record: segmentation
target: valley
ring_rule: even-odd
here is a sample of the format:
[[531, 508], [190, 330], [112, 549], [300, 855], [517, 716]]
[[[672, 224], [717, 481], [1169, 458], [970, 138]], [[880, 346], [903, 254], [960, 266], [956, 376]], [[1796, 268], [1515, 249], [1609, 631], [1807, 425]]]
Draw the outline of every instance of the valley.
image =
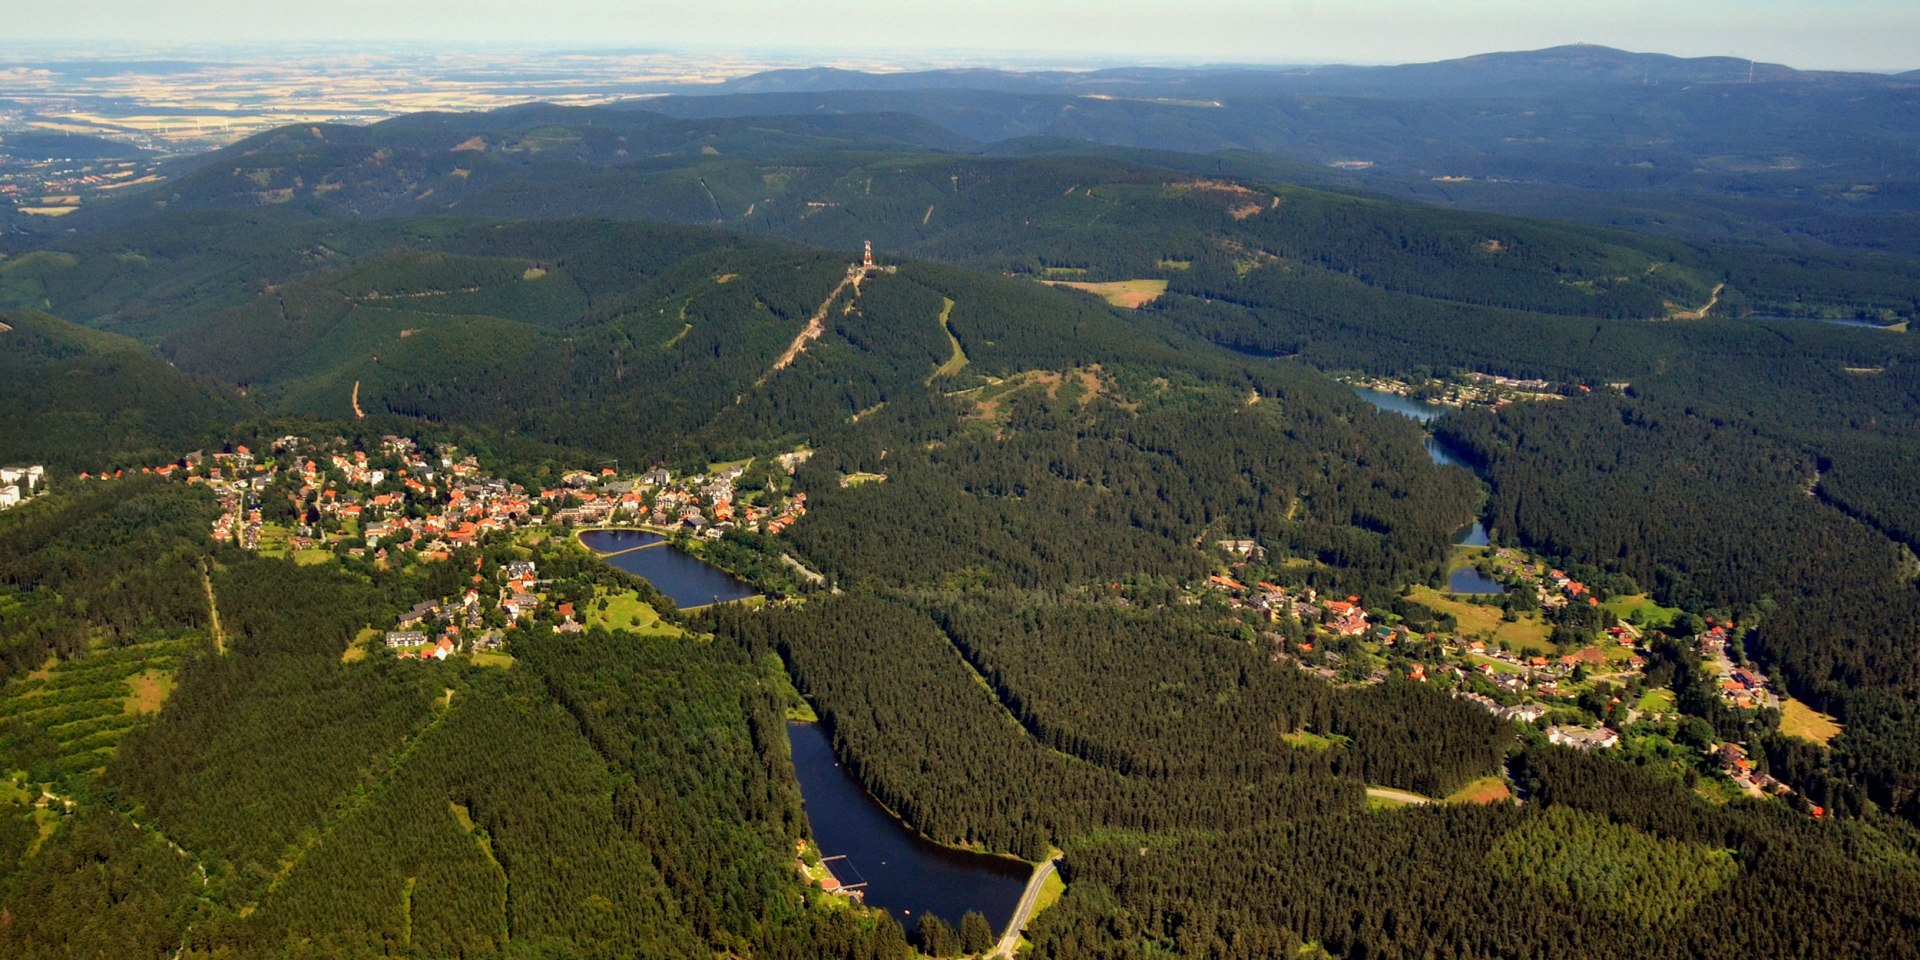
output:
[[[1900, 122], [1836, 147], [1817, 134], [1897, 114], [1908, 80], [1741, 65], [1564, 48], [1477, 62], [1358, 69], [754, 73], [730, 60], [694, 81], [555, 68], [545, 104], [449, 86], [434, 110], [351, 124], [336, 106], [161, 162], [162, 176], [14, 217], [0, 249], [0, 465], [29, 482], [0, 520], [0, 956], [263, 957], [1274, 957], [1913, 956], [1920, 868], [1920, 520], [1908, 483], [1920, 458], [1920, 291], [1909, 236], [1843, 243], [1848, 231], [1901, 222], [1897, 203], [1840, 217], [1808, 185], [1860, 177], [1910, 139]], [[1730, 129], [1785, 102], [1817, 124], [1793, 148], [1831, 161], [1810, 173], [1751, 165], [1788, 135]], [[1655, 127], [1672, 134], [1643, 169], [1619, 141]], [[1581, 126], [1609, 104], [1633, 104], [1613, 135]], [[1646, 207], [1673, 221], [1641, 230], [1621, 211]], [[1583, 129], [1549, 151], [1531, 135]]]

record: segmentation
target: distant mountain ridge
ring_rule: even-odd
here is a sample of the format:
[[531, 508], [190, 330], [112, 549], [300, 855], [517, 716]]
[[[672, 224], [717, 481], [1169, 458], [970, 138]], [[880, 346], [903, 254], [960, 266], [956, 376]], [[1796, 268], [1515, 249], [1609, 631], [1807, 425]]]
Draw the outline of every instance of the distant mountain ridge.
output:
[[1810, 83], [1869, 86], [1915, 77], [1920, 71], [1895, 77], [1864, 72], [1800, 70], [1790, 66], [1735, 57], [1689, 57], [1637, 52], [1590, 44], [1572, 44], [1535, 50], [1494, 52], [1440, 61], [1382, 66], [1340, 64], [1304, 67], [1206, 67], [1184, 68], [1131, 67], [1090, 70], [1024, 70], [964, 68], [895, 72], [871, 72], [824, 67], [771, 70], [737, 78], [688, 95], [928, 90], [971, 90], [1016, 93], [1165, 98], [1184, 96], [1250, 96], [1317, 92], [1428, 97], [1437, 95], [1542, 94], [1570, 87], [1716, 83]]

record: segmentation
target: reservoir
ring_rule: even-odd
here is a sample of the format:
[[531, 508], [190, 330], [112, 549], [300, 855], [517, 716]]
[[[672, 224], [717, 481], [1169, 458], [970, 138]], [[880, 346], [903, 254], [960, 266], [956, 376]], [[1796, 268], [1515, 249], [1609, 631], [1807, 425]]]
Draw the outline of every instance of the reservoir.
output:
[[1365, 388], [1355, 387], [1354, 391], [1359, 397], [1378, 409], [1403, 415], [1422, 423], [1426, 423], [1436, 418], [1448, 409], [1442, 405], [1417, 400], [1396, 394], [1373, 390]]
[[646, 580], [682, 609], [738, 600], [757, 595], [751, 586], [668, 543], [657, 533], [628, 530], [590, 530], [578, 534], [582, 543], [602, 556], [603, 560], [617, 568]]
[[813, 838], [823, 857], [846, 857], [828, 864], [843, 884], [867, 883], [861, 890], [867, 904], [888, 910], [911, 934], [922, 916], [930, 911], [957, 928], [968, 909], [982, 912], [998, 935], [1010, 921], [1033, 867], [1025, 862], [942, 847], [921, 837], [889, 814], [837, 761], [826, 730], [818, 724], [788, 724], [792, 756]]
[[[1377, 409], [1402, 415], [1423, 424], [1430, 422], [1451, 408], [1444, 405], [1417, 400], [1399, 395], [1364, 388], [1354, 387], [1355, 394]], [[1430, 459], [1434, 464], [1472, 469], [1470, 465], [1457, 451], [1430, 435], [1424, 443]]]

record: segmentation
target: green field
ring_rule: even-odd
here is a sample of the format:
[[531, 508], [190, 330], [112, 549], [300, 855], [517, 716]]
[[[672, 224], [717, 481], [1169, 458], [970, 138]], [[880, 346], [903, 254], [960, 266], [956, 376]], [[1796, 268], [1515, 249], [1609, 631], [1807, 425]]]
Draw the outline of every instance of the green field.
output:
[[1525, 672], [1524, 668], [1493, 657], [1475, 653], [1468, 653], [1467, 659], [1477, 665], [1483, 663], [1490, 665], [1495, 673], [1510, 674], [1521, 674]]
[[1138, 279], [1095, 283], [1066, 281], [1043, 281], [1053, 285], [1067, 287], [1095, 294], [1113, 306], [1125, 309], [1136, 309], [1154, 301], [1164, 294], [1169, 284], [1166, 279]]
[[1337, 735], [1328, 736], [1302, 730], [1282, 735], [1282, 739], [1296, 747], [1316, 751], [1323, 751], [1335, 746], [1348, 742], [1348, 738]]
[[1445, 798], [1446, 802], [1459, 803], [1488, 804], [1510, 800], [1512, 795], [1504, 778], [1497, 775], [1489, 775], [1469, 782]]
[[291, 555], [288, 546], [291, 533], [286, 527], [272, 523], [263, 523], [257, 545], [257, 551], [261, 556], [285, 558]]
[[1782, 733], [1824, 745], [1843, 732], [1843, 727], [1834, 717], [1817, 711], [1795, 699], [1789, 697], [1781, 699], [1782, 715], [1779, 728]]
[[1675, 697], [1671, 690], [1660, 688], [1654, 688], [1645, 691], [1636, 705], [1637, 709], [1643, 713], [1650, 714], [1669, 714], [1673, 712], [1675, 707]]
[[[680, 636], [681, 630], [676, 626], [661, 623], [657, 611], [639, 598], [633, 590], [616, 593], [604, 593], [597, 595], [595, 600], [586, 605], [583, 624], [589, 628], [599, 627], [610, 630], [635, 632], [647, 635]], [[605, 610], [601, 608], [601, 599], [608, 601]]]
[[1680, 612], [1677, 608], [1664, 607], [1654, 602], [1645, 593], [1619, 597], [1603, 602], [1602, 607], [1614, 613], [1620, 620], [1632, 622], [1633, 614], [1638, 613], [1639, 617], [1638, 624], [1649, 627], [1663, 627], [1671, 623], [1673, 617]]
[[354, 662], [365, 659], [370, 654], [371, 644], [382, 638], [382, 632], [371, 627], [367, 627], [360, 630], [342, 653], [342, 662]]
[[1415, 586], [1409, 594], [1409, 598], [1438, 612], [1453, 616], [1458, 624], [1457, 635], [1463, 638], [1481, 638], [1493, 643], [1504, 640], [1515, 650], [1549, 653], [1553, 649], [1547, 638], [1550, 632], [1548, 626], [1535, 615], [1529, 615], [1513, 622], [1504, 622], [1502, 611], [1496, 607], [1479, 605], [1456, 599], [1431, 587]]

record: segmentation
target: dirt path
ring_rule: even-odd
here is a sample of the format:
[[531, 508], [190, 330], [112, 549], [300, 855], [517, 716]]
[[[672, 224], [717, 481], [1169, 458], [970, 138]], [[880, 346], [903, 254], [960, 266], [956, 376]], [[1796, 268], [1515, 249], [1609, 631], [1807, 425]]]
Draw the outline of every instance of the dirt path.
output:
[[1422, 805], [1434, 802], [1431, 798], [1407, 791], [1390, 788], [1368, 786], [1365, 792], [1368, 797], [1389, 800], [1412, 805]]
[[356, 418], [365, 419], [365, 415], [358, 401], [360, 386], [360, 381], [356, 380], [353, 385], [351, 397], [351, 405]]
[[1697, 310], [1676, 312], [1673, 318], [1679, 320], [1701, 320], [1706, 318], [1718, 303], [1726, 285], [1724, 281], [1713, 288], [1708, 302]]
[[221, 626], [218, 613], [216, 599], [210, 577], [210, 572], [203, 563], [203, 583], [209, 607], [210, 618], [209, 623], [211, 637], [215, 645], [217, 653], [224, 654], [226, 650], [224, 632]]
[[950, 324], [950, 316], [956, 302], [950, 298], [943, 297], [943, 305], [937, 321], [950, 342], [950, 356], [924, 381], [928, 386], [935, 380], [955, 375], [967, 366], [970, 361], [962, 345], [952, 331]]

